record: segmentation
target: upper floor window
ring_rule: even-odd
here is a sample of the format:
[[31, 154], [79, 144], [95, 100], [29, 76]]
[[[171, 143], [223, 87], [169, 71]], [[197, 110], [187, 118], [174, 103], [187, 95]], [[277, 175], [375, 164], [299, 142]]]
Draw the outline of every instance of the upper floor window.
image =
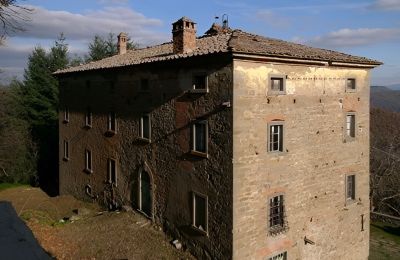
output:
[[268, 258], [268, 260], [287, 260], [287, 252], [283, 252], [283, 253], [278, 254]]
[[140, 136], [141, 138], [150, 140], [151, 138], [151, 119], [149, 114], [145, 114], [147, 115], [143, 115], [140, 119]]
[[208, 153], [208, 124], [206, 120], [205, 120], [194, 123], [192, 127], [192, 151], [197, 152], [204, 154]]
[[117, 127], [116, 116], [115, 112], [110, 112], [108, 116], [108, 131], [115, 132], [117, 131], [116, 128]]
[[85, 152], [85, 171], [90, 173], [93, 172], [92, 165], [92, 154], [90, 150], [86, 149]]
[[282, 120], [277, 122], [273, 122], [269, 124], [269, 135], [268, 146], [269, 152], [283, 152], [283, 124]]
[[108, 159], [108, 179], [109, 183], [114, 184], [112, 185], [117, 186], [117, 174], [116, 161], [113, 159]]
[[354, 139], [355, 137], [355, 114], [353, 113], [350, 113], [346, 114], [346, 139], [349, 140]]
[[208, 78], [206, 74], [194, 74], [192, 78], [192, 90], [195, 92], [199, 92], [203, 93], [204, 92], [208, 92]]
[[346, 91], [348, 92], [352, 92], [356, 91], [356, 79], [354, 78], [347, 78], [346, 81]]
[[67, 107], [65, 107], [64, 112], [64, 117], [63, 121], [64, 123], [68, 123], [69, 121], [69, 108]]
[[66, 140], [64, 140], [64, 148], [63, 146], [64, 150], [63, 159], [65, 160], [69, 160], [69, 142]]
[[272, 197], [269, 200], [269, 229], [270, 233], [276, 233], [281, 231], [284, 230], [285, 226], [284, 211], [284, 197], [283, 195], [280, 195]]
[[270, 75], [269, 79], [268, 88], [268, 95], [279, 95], [286, 94], [286, 76], [282, 75]]
[[349, 201], [355, 200], [355, 175], [347, 175], [346, 178], [346, 200]]
[[90, 128], [91, 126], [92, 128], [92, 113], [90, 108], [88, 108], [85, 115], [85, 126]]
[[206, 233], [207, 233], [208, 227], [208, 200], [206, 196], [193, 192], [192, 203], [193, 212], [192, 213], [192, 225], [198, 229]]

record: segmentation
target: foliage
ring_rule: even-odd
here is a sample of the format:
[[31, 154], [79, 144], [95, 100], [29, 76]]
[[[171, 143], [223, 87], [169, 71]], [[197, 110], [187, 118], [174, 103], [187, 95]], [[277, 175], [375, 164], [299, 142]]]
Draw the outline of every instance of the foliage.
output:
[[11, 188], [19, 187], [23, 186], [22, 187], [26, 186], [28, 187], [27, 185], [16, 183], [0, 183], [0, 191], [1, 191]]
[[[117, 38], [115, 34], [113, 33], [109, 33], [107, 37], [103, 37], [99, 35], [95, 35], [92, 41], [88, 44], [89, 52], [85, 59], [86, 59], [87, 62], [100, 60], [107, 57], [110, 57], [117, 54], [118, 53], [117, 42]], [[127, 47], [128, 50], [135, 49], [138, 47], [138, 44], [134, 43], [128, 36]]]
[[22, 6], [18, 5], [16, 0], [0, 0], [0, 24], [1, 28], [0, 33], [0, 46], [2, 43], [6, 36], [14, 32], [19, 31], [24, 31], [23, 23], [29, 21], [29, 15], [33, 10], [29, 8]]
[[397, 216], [400, 216], [400, 131], [400, 113], [392, 112], [379, 109], [371, 109], [371, 139], [370, 143], [371, 147], [370, 165], [371, 175], [370, 194], [372, 202], [372, 210], [379, 212]]

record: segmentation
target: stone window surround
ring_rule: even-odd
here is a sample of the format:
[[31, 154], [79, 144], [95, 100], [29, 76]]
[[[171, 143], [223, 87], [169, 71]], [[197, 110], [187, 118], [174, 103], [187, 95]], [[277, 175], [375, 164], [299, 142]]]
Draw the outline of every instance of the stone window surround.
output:
[[[286, 83], [287, 75], [283, 74], [271, 73], [268, 75], [268, 79], [266, 91], [266, 96], [277, 95], [286, 95]], [[284, 90], [280, 91], [272, 90], [272, 79], [274, 78], [278, 78], [282, 79], [283, 89]]]
[[[267, 150], [269, 154], [281, 154], [285, 153], [285, 121], [280, 119], [275, 119], [277, 120], [273, 120], [267, 123]], [[271, 151], [270, 146], [270, 136], [271, 126], [275, 126], [273, 125], [282, 125], [282, 142], [281, 147], [282, 145], [282, 151]]]
[[[196, 191], [192, 191], [192, 228], [208, 236], [208, 196]], [[204, 199], [205, 199], [205, 211], [206, 209], [205, 216], [205, 223], [206, 225], [205, 230], [199, 229], [199, 228], [195, 226], [195, 216], [196, 212], [195, 203], [195, 197], [198, 196]]]
[[[345, 188], [344, 186], [345, 192], [345, 205], [349, 205], [355, 203], [356, 201], [357, 187], [356, 189], [357, 184], [356, 186], [357, 181], [357, 177], [356, 173], [352, 172], [345, 175]], [[348, 197], [348, 177], [350, 176], [354, 176], [353, 191], [354, 199]]]
[[[357, 81], [356, 77], [346, 77], [345, 80], [345, 92], [348, 93], [353, 93], [357, 92]], [[350, 80], [354, 80], [354, 88], [349, 88], [348, 85], [348, 81]]]
[[[343, 126], [344, 132], [343, 130], [344, 137], [344, 141], [345, 143], [355, 141], [357, 137], [357, 113], [354, 111], [347, 111], [344, 116], [344, 128]], [[354, 117], [354, 137], [349, 136], [347, 133], [347, 116], [350, 116], [348, 115], [353, 115]]]
[[[193, 121], [191, 129], [191, 149], [190, 154], [201, 157], [208, 158], [208, 148], [209, 136], [209, 132], [208, 121], [205, 119], [199, 119], [201, 120], [197, 120]], [[205, 152], [197, 151], [195, 147], [196, 147], [196, 136], [195, 125], [197, 124], [204, 124], [205, 126], [205, 133], [206, 131], [205, 140]]]
[[[107, 162], [108, 178], [108, 183], [112, 184], [113, 186], [117, 187], [118, 177], [117, 178], [118, 172], [117, 162], [116, 159], [112, 158], [108, 158]], [[112, 177], [112, 173], [111, 175], [112, 169], [111, 170], [112, 164], [112, 162], [114, 162], [114, 164], [115, 170], [114, 168], [115, 175], [115, 179], [113, 182]]]
[[[151, 142], [151, 134], [152, 130], [151, 123], [151, 117], [150, 113], [145, 113], [140, 117], [139, 124], [139, 138], [144, 141], [149, 142]], [[147, 116], [148, 118], [148, 122], [149, 134], [148, 132], [149, 137], [144, 137], [144, 130], [143, 132], [144, 125], [143, 120], [144, 116]]]

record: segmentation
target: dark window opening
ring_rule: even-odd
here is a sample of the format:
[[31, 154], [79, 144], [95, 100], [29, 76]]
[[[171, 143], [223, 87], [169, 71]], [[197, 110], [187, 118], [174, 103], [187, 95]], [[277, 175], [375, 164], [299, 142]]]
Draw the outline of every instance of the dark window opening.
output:
[[346, 196], [347, 200], [355, 200], [355, 175], [349, 175], [345, 178], [347, 178], [346, 183]]
[[193, 196], [193, 225], [197, 228], [202, 231], [207, 232], [207, 198], [198, 194], [194, 193]]
[[193, 126], [193, 150], [199, 152], [203, 153], [207, 153], [208, 130], [207, 127], [207, 121], [204, 121], [196, 123]]
[[202, 90], [206, 91], [207, 89], [207, 76], [205, 75], [197, 75], [193, 77], [193, 89], [196, 90]]

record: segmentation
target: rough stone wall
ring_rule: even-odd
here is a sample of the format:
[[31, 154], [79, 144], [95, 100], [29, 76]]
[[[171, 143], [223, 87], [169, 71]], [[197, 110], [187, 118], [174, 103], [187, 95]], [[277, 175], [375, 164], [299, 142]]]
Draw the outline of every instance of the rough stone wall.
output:
[[[265, 259], [287, 250], [288, 259], [367, 259], [369, 254], [369, 71], [365, 69], [340, 68], [264, 63], [234, 60], [233, 129], [233, 259]], [[277, 235], [269, 234], [268, 226], [269, 198], [277, 194], [284, 194], [287, 230]], [[284, 120], [284, 153], [268, 153], [267, 148], [267, 124], [275, 119]], [[269, 73], [286, 75], [286, 95], [272, 96], [266, 94]], [[345, 116], [347, 111], [356, 111], [356, 139], [351, 142], [344, 142]], [[345, 174], [356, 174], [356, 200], [352, 203], [346, 203], [345, 194]], [[356, 78], [357, 90], [353, 93], [345, 92], [346, 77]], [[364, 231], [361, 231], [361, 217], [364, 213]], [[305, 244], [304, 237], [316, 243]]]
[[[180, 240], [196, 255], [201, 258], [231, 258], [232, 249], [232, 109], [221, 106], [223, 102], [232, 100], [232, 65], [229, 57], [220, 56], [208, 58], [194, 58], [187, 60], [138, 66], [98, 73], [94, 72], [73, 74], [60, 79], [61, 84], [60, 97], [60, 194], [71, 194], [81, 199], [94, 199], [84, 194], [84, 187], [88, 183], [92, 186], [95, 199], [106, 206], [112, 199], [112, 195], [120, 204], [131, 204], [134, 208], [138, 208], [138, 174], [143, 169], [150, 173], [153, 202], [151, 218], [169, 233]], [[191, 127], [194, 119], [207, 119], [209, 128], [208, 158], [190, 155]], [[208, 199], [208, 234], [203, 234], [192, 227], [192, 191], [206, 195]], [[192, 88], [192, 74], [208, 73], [209, 94], [190, 94], [186, 91]], [[151, 143], [139, 139], [139, 121], [143, 113], [151, 113]], [[117, 187], [112, 189], [107, 182], [107, 157], [117, 158], [118, 178]], [[115, 111], [117, 116], [117, 134], [113, 136], [106, 136], [107, 122], [107, 114], [110, 110]], [[86, 147], [91, 147], [93, 156], [93, 174], [84, 173], [84, 151]], [[84, 114], [89, 105], [93, 111], [93, 128], [84, 130]], [[70, 139], [70, 161], [62, 161], [64, 139]], [[66, 124], [62, 123], [63, 115], [62, 109], [66, 106], [70, 109], [70, 121]], [[141, 90], [141, 79], [148, 79], [149, 90]]]

